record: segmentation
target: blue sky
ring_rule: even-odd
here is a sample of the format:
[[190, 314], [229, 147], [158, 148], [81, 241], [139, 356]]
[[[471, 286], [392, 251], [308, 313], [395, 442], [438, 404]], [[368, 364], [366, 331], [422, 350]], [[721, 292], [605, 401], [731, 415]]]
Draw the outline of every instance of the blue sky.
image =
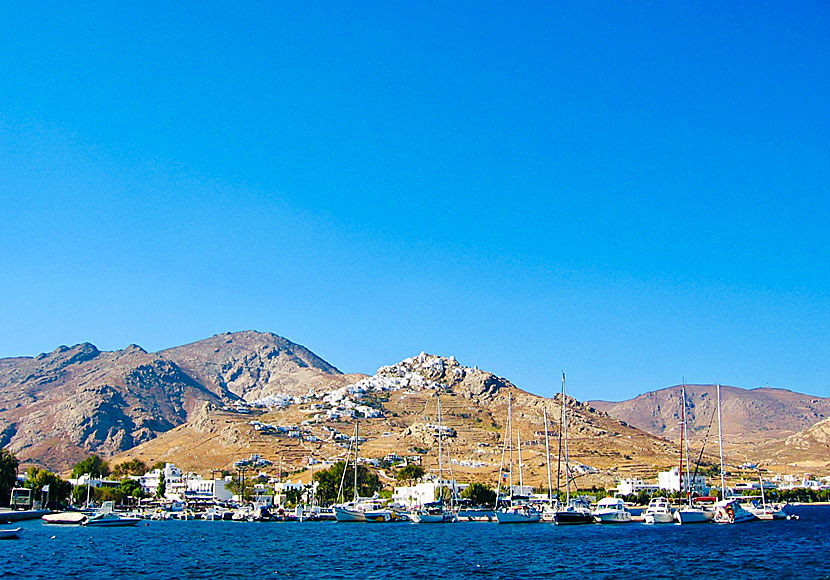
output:
[[572, 3], [244, 3], [244, 7], [207, 3], [122, 4], [4, 3], [0, 9], [0, 203], [0, 356], [30, 355], [86, 340], [106, 350], [137, 343], [153, 351], [237, 329], [271, 331], [307, 346], [343, 371], [365, 373], [425, 350], [490, 370], [535, 393], [551, 395], [565, 369], [573, 396], [619, 400], [684, 380], [749, 387], [770, 385], [830, 397], [830, 155], [829, 11], [825, 3]]

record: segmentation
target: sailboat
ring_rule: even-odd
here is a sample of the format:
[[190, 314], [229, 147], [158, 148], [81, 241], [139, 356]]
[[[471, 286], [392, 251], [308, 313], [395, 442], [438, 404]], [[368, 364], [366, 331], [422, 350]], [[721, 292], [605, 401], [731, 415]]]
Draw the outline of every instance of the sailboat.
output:
[[589, 505], [583, 498], [571, 498], [570, 489], [571, 476], [569, 464], [568, 439], [567, 432], [567, 412], [565, 380], [565, 374], [563, 371], [562, 376], [562, 413], [560, 433], [562, 448], [564, 452], [566, 495], [564, 507], [556, 511], [554, 515], [554, 522], [559, 525], [572, 525], [593, 523], [594, 518]]
[[[509, 447], [510, 454], [509, 485], [510, 496], [507, 505], [495, 511], [498, 523], [502, 524], [511, 523], [538, 523], [541, 519], [541, 513], [534, 507], [530, 505], [526, 497], [513, 495], [513, 479], [512, 416], [512, 395], [508, 392], [508, 419], [506, 431], [505, 447]], [[520, 437], [517, 429], [517, 440], [519, 451], [520, 488], [523, 482], [522, 471]], [[499, 480], [497, 489], [500, 489], [502, 472], [500, 468]], [[497, 494], [497, 505], [498, 503], [498, 492]], [[504, 449], [502, 456], [504, 458]]]
[[[358, 421], [355, 422], [354, 443], [354, 476], [353, 497], [352, 501], [332, 506], [335, 514], [335, 518], [337, 522], [367, 522], [366, 513], [372, 507], [360, 502], [358, 494], [358, 458], [359, 434]], [[347, 452], [346, 461], [340, 485], [340, 493], [342, 494], [343, 486], [347, 471], [351, 449], [351, 444]]]
[[414, 511], [409, 515], [413, 523], [452, 523], [457, 521], [457, 515], [453, 509], [453, 504], [455, 493], [455, 486], [453, 477], [453, 487], [450, 499], [450, 507], [445, 506], [441, 490], [441, 486], [443, 479], [443, 460], [442, 445], [444, 434], [442, 418], [440, 394], [438, 396], [438, 424], [439, 430], [438, 443], [439, 447], [438, 460], [438, 478], [439, 500]]
[[687, 503], [676, 510], [673, 515], [674, 521], [680, 524], [703, 523], [707, 523], [711, 521], [714, 514], [712, 510], [699, 506], [693, 504], [691, 492], [692, 479], [689, 470], [690, 461], [687, 423], [686, 414], [686, 404], [685, 383], [681, 391], [681, 430], [680, 451], [680, 464], [678, 473], [679, 481], [679, 490], [682, 495], [683, 481], [683, 452], [685, 443], [686, 455], [687, 488]]
[[723, 452], [722, 423], [720, 385], [717, 385], [717, 403], [720, 458], [721, 488], [721, 496], [723, 499], [714, 505], [714, 511], [713, 522], [721, 524], [730, 524], [748, 522], [756, 519], [755, 515], [743, 508], [737, 498], [726, 498], [726, 491]]

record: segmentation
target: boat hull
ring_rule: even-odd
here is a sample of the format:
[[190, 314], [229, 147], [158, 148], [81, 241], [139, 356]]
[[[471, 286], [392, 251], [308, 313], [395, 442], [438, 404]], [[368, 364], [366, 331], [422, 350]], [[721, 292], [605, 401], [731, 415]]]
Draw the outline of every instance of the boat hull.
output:
[[507, 511], [496, 511], [496, 517], [499, 524], [539, 523], [541, 519], [541, 513], [532, 511], [516, 511], [511, 510]]
[[0, 529], [0, 540], [5, 539], [18, 539], [23, 528], [17, 527], [19, 528], [7, 529]]
[[334, 507], [335, 518], [337, 522], [346, 523], [352, 523], [367, 522], [365, 512], [357, 510], [351, 510], [346, 508]]
[[577, 525], [590, 524], [594, 522], [593, 516], [590, 512], [568, 511], [559, 511], [554, 514], [554, 522], [558, 525]]
[[653, 524], [674, 523], [674, 518], [671, 513], [661, 512], [656, 513], [648, 513], [644, 514], [643, 519], [645, 523], [649, 524]]
[[78, 512], [60, 512], [62, 513], [49, 514], [42, 516], [41, 520], [46, 524], [57, 525], [79, 525], [88, 518], [84, 513]]
[[595, 512], [593, 515], [595, 522], [602, 524], [615, 524], [630, 523], [633, 521], [629, 512], [619, 512], [615, 511], [613, 512]]
[[698, 509], [677, 509], [674, 514], [674, 519], [677, 523], [684, 524], [708, 523], [712, 520], [713, 512], [708, 510]]

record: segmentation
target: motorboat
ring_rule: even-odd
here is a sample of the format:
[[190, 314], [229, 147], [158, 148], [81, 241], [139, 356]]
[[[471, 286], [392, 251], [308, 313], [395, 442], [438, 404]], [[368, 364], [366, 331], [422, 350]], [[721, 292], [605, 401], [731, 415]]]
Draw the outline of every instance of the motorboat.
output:
[[594, 521], [598, 523], [629, 523], [633, 521], [630, 513], [626, 508], [622, 499], [613, 497], [607, 497], [600, 500], [597, 504], [596, 508], [593, 512]]
[[0, 529], [0, 540], [5, 539], [15, 539], [19, 538], [22, 530], [21, 526], [13, 529]]
[[714, 514], [713, 519], [714, 523], [727, 524], [741, 523], [756, 520], [756, 516], [751, 512], [745, 509], [741, 504], [739, 500], [735, 498], [731, 498], [717, 502], [714, 507]]
[[63, 512], [43, 515], [41, 519], [45, 524], [60, 525], [79, 525], [89, 517], [85, 513], [77, 511], [67, 511]]
[[644, 522], [648, 524], [673, 523], [674, 519], [670, 505], [667, 499], [663, 497], [656, 498], [652, 498], [643, 516]]
[[570, 500], [565, 507], [555, 511], [554, 516], [554, 522], [558, 525], [571, 525], [588, 524], [594, 522], [593, 514], [588, 501], [582, 498], [576, 498]]
[[104, 512], [89, 517], [80, 523], [84, 526], [103, 527], [112, 527], [135, 526], [140, 520], [140, 518], [134, 517], [121, 516], [112, 512]]

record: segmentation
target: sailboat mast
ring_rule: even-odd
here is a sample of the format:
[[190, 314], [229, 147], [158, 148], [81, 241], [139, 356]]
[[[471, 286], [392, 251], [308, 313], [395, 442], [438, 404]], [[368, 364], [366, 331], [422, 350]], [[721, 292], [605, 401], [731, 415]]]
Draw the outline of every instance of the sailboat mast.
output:
[[[679, 484], [678, 491], [682, 503], [683, 485], [683, 474], [684, 464], [683, 460], [684, 454], [684, 443], [686, 419], [685, 416], [686, 405], [685, 396], [685, 384], [681, 388], [681, 398], [680, 431], [680, 461], [678, 475]], [[687, 452], [687, 464], [689, 460]]]
[[520, 432], [517, 427], [516, 433], [517, 437], [518, 453], [519, 481], [520, 488], [521, 490], [520, 494], [523, 495], [524, 491], [523, 490], [524, 487], [523, 482], [523, 465], [522, 460], [521, 445]]
[[438, 453], [438, 481], [439, 497], [442, 498], [441, 492], [442, 476], [442, 445], [443, 433], [442, 420], [441, 407], [440, 394], [438, 394], [438, 417], [439, 437], [438, 444], [439, 448]]
[[565, 374], [563, 370], [562, 377], [562, 419], [563, 429], [564, 451], [565, 472], [566, 486], [566, 503], [570, 503], [570, 479], [569, 458], [567, 429], [567, 419], [565, 385]]
[[545, 435], [546, 460], [548, 484], [548, 499], [550, 503], [552, 500], [552, 483], [550, 459], [550, 453], [548, 429], [548, 423], [546, 411], [546, 407], [543, 408], [543, 412]]
[[355, 423], [355, 450], [354, 473], [354, 501], [356, 504], [359, 496], [358, 491], [358, 459], [359, 437], [359, 423], [357, 420]]
[[720, 459], [721, 489], [722, 495], [721, 499], [726, 499], [725, 477], [724, 470], [723, 448], [722, 425], [721, 398], [720, 387], [718, 383], [717, 388], [717, 398], [718, 420], [719, 445], [720, 451]]
[[514, 463], [513, 456], [512, 431], [512, 394], [509, 394], [508, 424], [508, 428], [507, 432], [509, 441], [509, 459], [510, 463], [509, 468], [509, 491], [511, 498], [513, 493], [513, 467]]
[[690, 506], [692, 501], [692, 481], [690, 467], [691, 459], [689, 443], [688, 428], [688, 418], [686, 412], [686, 404], [685, 381], [684, 379], [683, 392], [683, 407], [684, 411], [683, 428], [683, 432], [685, 440], [686, 460], [686, 470], [687, 494]]

